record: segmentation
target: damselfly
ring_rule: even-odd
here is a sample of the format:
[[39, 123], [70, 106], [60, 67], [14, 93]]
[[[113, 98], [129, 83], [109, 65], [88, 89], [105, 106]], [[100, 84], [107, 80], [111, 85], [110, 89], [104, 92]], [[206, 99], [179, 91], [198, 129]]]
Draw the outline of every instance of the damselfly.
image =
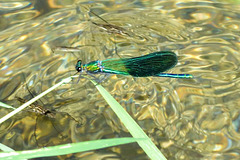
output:
[[92, 74], [101, 73], [115, 74], [126, 75], [130, 75], [134, 77], [146, 77], [151, 76], [160, 77], [181, 78], [192, 78], [194, 77], [190, 74], [178, 74], [162, 73], [174, 67], [177, 63], [177, 58], [176, 54], [170, 51], [159, 51], [161, 52], [157, 52], [151, 53], [147, 55], [131, 58], [113, 59], [108, 59], [101, 61], [93, 61], [83, 65], [81, 60], [78, 60], [76, 66], [76, 70], [79, 72], [84, 72]]

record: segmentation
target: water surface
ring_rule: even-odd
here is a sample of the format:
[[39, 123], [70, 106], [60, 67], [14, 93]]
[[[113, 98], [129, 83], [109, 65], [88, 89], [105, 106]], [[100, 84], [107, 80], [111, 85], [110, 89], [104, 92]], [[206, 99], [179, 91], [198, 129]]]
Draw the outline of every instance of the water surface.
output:
[[[151, 138], [164, 155], [169, 159], [233, 159], [239, 157], [240, 123], [239, 67], [240, 31], [240, 8], [239, 4], [231, 4], [224, 1], [150, 1], [105, 1], [63, 1], [37, 1], [1, 2], [0, 7], [0, 100], [16, 107], [20, 105], [16, 98], [17, 96], [30, 100], [31, 96], [26, 86], [36, 95], [47, 89], [61, 80], [75, 73], [74, 65], [79, 58], [85, 63], [95, 60], [102, 60], [110, 58], [141, 56], [153, 52], [165, 50], [170, 50], [176, 53], [179, 59], [177, 66], [170, 70], [171, 73], [180, 73], [193, 74], [195, 79], [176, 79], [149, 77], [145, 78], [134, 78], [130, 76], [114, 75], [107, 78], [102, 84], [138, 123]], [[2, 143], [16, 150], [23, 150], [66, 143], [109, 138], [131, 136], [126, 129], [91, 83], [85, 79], [80, 79], [79, 83], [74, 82], [60, 87], [47, 95], [38, 103], [50, 110], [55, 110], [57, 117], [53, 119], [27, 111], [21, 113], [1, 125], [0, 138]], [[84, 153], [80, 153], [62, 157], [72, 159], [149, 159], [136, 143]], [[100, 24], [107, 24], [89, 10], [104, 18], [109, 24], [121, 27], [125, 34], [118, 34], [114, 32], [103, 30]], [[73, 54], [57, 51], [53, 52], [57, 46], [78, 47], [79, 51]], [[11, 110], [1, 109], [1, 117]]]

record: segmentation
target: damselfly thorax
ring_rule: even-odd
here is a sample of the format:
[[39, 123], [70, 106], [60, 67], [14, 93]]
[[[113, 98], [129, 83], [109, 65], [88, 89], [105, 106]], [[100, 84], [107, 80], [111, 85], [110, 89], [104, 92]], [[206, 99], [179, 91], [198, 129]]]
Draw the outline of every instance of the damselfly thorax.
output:
[[96, 73], [103, 72], [104, 65], [103, 67], [102, 65], [102, 61], [96, 60], [98, 61], [93, 61], [86, 64], [82, 64], [82, 61], [80, 60], [79, 59], [76, 65], [76, 67], [75, 65], [77, 71], [83, 73], [92, 73], [92, 74]]

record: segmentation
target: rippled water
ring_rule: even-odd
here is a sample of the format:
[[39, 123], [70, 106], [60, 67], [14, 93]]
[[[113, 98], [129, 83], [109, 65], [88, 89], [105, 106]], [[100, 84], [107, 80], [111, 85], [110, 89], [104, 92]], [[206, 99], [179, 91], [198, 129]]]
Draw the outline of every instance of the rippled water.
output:
[[[63, 79], [75, 73], [74, 66], [78, 58], [86, 63], [97, 59], [117, 58], [116, 51], [122, 57], [138, 56], [161, 50], [172, 50], [179, 56], [179, 64], [169, 72], [193, 74], [195, 79], [176, 79], [149, 77], [145, 78], [134, 78], [129, 76], [113, 75], [107, 78], [102, 84], [139, 124], [150, 137], [168, 159], [238, 159], [240, 151], [240, 103], [239, 84], [240, 76], [239, 72], [240, 26], [240, 4], [228, 4], [224, 1], [150, 1], [115, 1], [97, 2], [44, 0], [38, 1], [0, 2], [0, 100], [16, 107], [20, 105], [16, 97], [31, 99], [27, 86], [35, 96]], [[131, 136], [126, 129], [91, 83], [85, 79], [81, 79], [79, 83], [74, 82], [60, 87], [44, 97], [39, 104], [53, 111], [56, 115], [54, 119], [26, 111], [17, 115], [0, 126], [0, 138], [2, 143], [16, 150], [29, 149], [66, 143], [107, 138]], [[129, 144], [85, 153], [80, 153], [61, 157], [73, 159], [77, 157], [81, 159], [149, 159], [137, 144]], [[90, 10], [99, 15], [110, 24], [122, 27], [125, 34], [111, 33], [94, 24], [106, 24], [103, 20], [88, 11]], [[71, 53], [66, 53], [59, 51], [52, 52], [57, 46], [79, 47], [79, 52]], [[1, 117], [11, 110], [1, 109]]]

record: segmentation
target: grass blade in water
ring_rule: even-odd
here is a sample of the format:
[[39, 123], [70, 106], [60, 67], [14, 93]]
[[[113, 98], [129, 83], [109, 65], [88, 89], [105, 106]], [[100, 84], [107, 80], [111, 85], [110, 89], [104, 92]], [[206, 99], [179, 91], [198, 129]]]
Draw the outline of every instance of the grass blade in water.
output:
[[138, 143], [140, 146], [145, 152], [152, 160], [166, 160], [166, 158], [164, 156], [151, 140], [145, 133], [141, 128], [133, 119], [123, 108], [103, 87], [95, 82], [96, 81], [91, 80], [91, 81], [96, 87], [107, 102], [111, 107], [115, 113], [123, 123], [125, 126], [129, 131], [134, 138], [143, 138], [147, 139], [143, 141], [138, 141]]
[[144, 139], [140, 138], [116, 138], [112, 139], [108, 139], [98, 140], [83, 142], [68, 144], [61, 145], [50, 147], [46, 147], [41, 149], [29, 150], [25, 151], [7, 152], [0, 153], [0, 159], [11, 159], [16, 160], [14, 159], [32, 158], [45, 157], [62, 155], [74, 153], [87, 151], [105, 148], [108, 147], [119, 145], [136, 142], [140, 141], [144, 141]]

